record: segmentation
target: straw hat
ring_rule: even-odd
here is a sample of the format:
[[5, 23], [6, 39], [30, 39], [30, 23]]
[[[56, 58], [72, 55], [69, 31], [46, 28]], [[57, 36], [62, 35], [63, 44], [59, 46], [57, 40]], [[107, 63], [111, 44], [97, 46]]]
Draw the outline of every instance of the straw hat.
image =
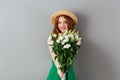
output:
[[67, 10], [60, 10], [52, 14], [50, 20], [51, 18], [51, 22], [54, 26], [55, 24], [55, 20], [57, 16], [62, 15], [66, 15], [72, 18], [73, 20], [74, 22], [75, 20], [75, 26], [77, 24], [78, 20], [76, 16], [74, 16], [76, 15], [71, 12]]

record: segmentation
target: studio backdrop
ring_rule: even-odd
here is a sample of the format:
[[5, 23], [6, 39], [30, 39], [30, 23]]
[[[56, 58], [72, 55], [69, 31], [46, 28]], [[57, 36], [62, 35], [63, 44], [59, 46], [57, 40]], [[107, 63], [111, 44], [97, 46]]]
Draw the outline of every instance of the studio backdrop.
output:
[[48, 50], [47, 41], [49, 35], [52, 31], [52, 26], [50, 20], [50, 18], [51, 14], [58, 10], [64, 9], [69, 10], [75, 14], [78, 18], [79, 21], [75, 28], [80, 31], [79, 32], [83, 34], [82, 39], [82, 44], [75, 58], [74, 66], [77, 79], [78, 80], [120, 80], [120, 25], [120, 4], [119, 6], [120, 1], [118, 0], [0, 0], [0, 80], [46, 80], [46, 78], [51, 67], [51, 58], [50, 54]]

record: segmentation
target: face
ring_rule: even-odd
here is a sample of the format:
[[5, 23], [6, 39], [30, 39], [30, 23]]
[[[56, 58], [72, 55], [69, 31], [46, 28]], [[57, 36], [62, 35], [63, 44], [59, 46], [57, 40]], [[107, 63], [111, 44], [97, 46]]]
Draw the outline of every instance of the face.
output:
[[58, 22], [58, 26], [59, 30], [63, 33], [67, 30], [68, 30], [68, 26], [67, 21], [63, 16], [59, 18]]

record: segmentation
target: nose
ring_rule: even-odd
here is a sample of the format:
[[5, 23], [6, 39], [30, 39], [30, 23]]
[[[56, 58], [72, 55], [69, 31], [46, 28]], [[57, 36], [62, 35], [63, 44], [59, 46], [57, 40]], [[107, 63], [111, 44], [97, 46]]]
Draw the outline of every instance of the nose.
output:
[[61, 26], [64, 26], [65, 24], [66, 23], [61, 23]]

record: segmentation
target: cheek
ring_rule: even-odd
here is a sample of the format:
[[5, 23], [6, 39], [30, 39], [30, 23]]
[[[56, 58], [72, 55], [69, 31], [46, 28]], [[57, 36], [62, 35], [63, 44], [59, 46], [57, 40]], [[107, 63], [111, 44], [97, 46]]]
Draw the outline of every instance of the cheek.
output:
[[60, 25], [58, 25], [59, 30], [60, 29]]
[[64, 26], [67, 28], [65, 29], [68, 29], [68, 25]]

